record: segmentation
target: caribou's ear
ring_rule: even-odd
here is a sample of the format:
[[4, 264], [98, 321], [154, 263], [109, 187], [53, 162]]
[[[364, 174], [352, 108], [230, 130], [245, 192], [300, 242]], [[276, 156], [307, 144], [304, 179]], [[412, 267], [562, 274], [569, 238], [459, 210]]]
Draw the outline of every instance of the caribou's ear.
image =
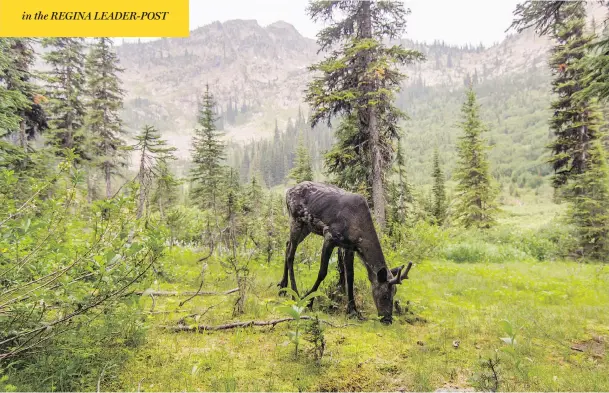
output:
[[383, 283], [387, 282], [388, 278], [388, 271], [384, 266], [382, 269], [377, 272], [377, 279], [379, 283]]

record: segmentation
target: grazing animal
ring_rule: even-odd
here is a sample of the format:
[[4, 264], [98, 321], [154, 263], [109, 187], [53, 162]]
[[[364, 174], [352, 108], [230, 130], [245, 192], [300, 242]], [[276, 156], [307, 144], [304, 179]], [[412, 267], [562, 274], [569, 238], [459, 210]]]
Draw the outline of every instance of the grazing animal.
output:
[[353, 265], [355, 251], [360, 256], [367, 270], [372, 289], [372, 294], [377, 310], [382, 322], [387, 324], [392, 323], [393, 305], [393, 298], [396, 292], [396, 286], [405, 278], [412, 264], [403, 272], [404, 266], [388, 270], [366, 199], [360, 195], [348, 192], [328, 184], [305, 181], [287, 190], [286, 197], [287, 208], [290, 215], [290, 236], [287, 242], [283, 277], [278, 286], [284, 289], [288, 284], [288, 278], [294, 291], [298, 294], [294, 274], [294, 258], [298, 245], [311, 233], [322, 236], [324, 240], [321, 255], [321, 266], [315, 283], [307, 295], [317, 290], [327, 274], [329, 261], [334, 248], [339, 247], [344, 249], [344, 269], [346, 273], [346, 286], [348, 298], [348, 313], [357, 313], [353, 291], [354, 272]]

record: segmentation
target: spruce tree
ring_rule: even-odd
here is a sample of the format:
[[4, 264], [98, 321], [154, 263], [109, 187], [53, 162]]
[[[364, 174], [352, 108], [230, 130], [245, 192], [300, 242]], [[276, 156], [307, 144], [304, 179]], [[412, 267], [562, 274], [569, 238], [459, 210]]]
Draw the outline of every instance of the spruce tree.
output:
[[49, 100], [46, 109], [48, 114], [51, 131], [48, 143], [54, 148], [56, 154], [62, 156], [62, 149], [73, 149], [81, 159], [87, 160], [91, 159], [87, 144], [86, 135], [83, 130], [85, 114], [84, 97], [83, 93], [85, 88], [84, 71], [85, 56], [84, 51], [85, 46], [83, 38], [77, 38], [63, 37], [59, 38], [43, 38], [42, 43], [43, 47], [51, 49], [42, 57], [52, 69], [43, 74], [46, 85], [46, 96]]
[[476, 96], [471, 86], [466, 94], [467, 98], [462, 107], [462, 113], [463, 119], [460, 125], [464, 134], [459, 137], [458, 148], [458, 166], [454, 177], [458, 182], [456, 189], [458, 198], [455, 209], [459, 221], [466, 227], [489, 228], [495, 221], [494, 216], [498, 209], [495, 201], [496, 191], [493, 186], [486, 154], [487, 147], [481, 133], [487, 130], [481, 121], [479, 115], [479, 105], [476, 100]]
[[169, 160], [175, 159], [174, 153], [176, 148], [168, 146], [166, 141], [162, 139], [159, 131], [152, 126], [145, 125], [140, 132], [135, 138], [137, 142], [130, 149], [139, 152], [138, 157], [139, 170], [138, 172], [139, 198], [137, 214], [137, 219], [141, 218], [148, 204], [149, 199], [148, 196], [152, 184], [155, 179], [162, 175], [162, 171]]
[[436, 147], [434, 150], [433, 163], [433, 171], [432, 176], [433, 180], [432, 195], [433, 193], [432, 214], [437, 225], [441, 225], [444, 223], [447, 213], [445, 183], [444, 175], [440, 165], [439, 151]]
[[27, 98], [19, 89], [11, 89], [10, 82], [14, 78], [12, 75], [17, 72], [12, 58], [11, 43], [11, 39], [0, 37], [0, 137], [10, 134], [18, 128], [22, 118], [19, 113], [28, 106]]
[[411, 204], [413, 201], [411, 186], [408, 181], [405, 158], [403, 152], [403, 148], [400, 138], [397, 143], [395, 169], [395, 173], [397, 176], [397, 181], [392, 182], [389, 187], [391, 216], [390, 221], [394, 224], [404, 224], [406, 221], [408, 213], [407, 208], [407, 204]]
[[609, 102], [609, 25], [606, 25], [604, 30], [596, 41], [590, 45], [590, 50], [586, 59], [585, 67], [584, 86], [585, 86], [581, 93], [589, 97], [596, 97], [605, 103]]
[[552, 156], [550, 160], [554, 169], [553, 186], [558, 188], [564, 185], [575, 176], [584, 172], [587, 167], [587, 161], [590, 156], [589, 149], [594, 140], [598, 139], [598, 109], [592, 106], [589, 98], [576, 95], [582, 90], [584, 73], [583, 60], [586, 54], [587, 46], [592, 37], [584, 32], [585, 24], [585, 11], [584, 4], [575, 2], [561, 8], [561, 22], [557, 25], [552, 35], [555, 41], [550, 61], [550, 65], [554, 78], [552, 82], [553, 89], [556, 99], [551, 103], [554, 114], [550, 122], [550, 127], [556, 137], [551, 144]]
[[[399, 135], [397, 123], [405, 115], [393, 105], [394, 95], [404, 77], [397, 67], [423, 58], [422, 54], [414, 50], [407, 50], [399, 45], [385, 46], [385, 40], [398, 38], [405, 28], [405, 16], [409, 13], [401, 2], [383, 1], [376, 2], [343, 0], [335, 1], [314, 0], [309, 3], [308, 12], [312, 20], [330, 24], [318, 34], [319, 49], [330, 53], [324, 60], [311, 66], [310, 70], [322, 74], [314, 77], [308, 88], [306, 98], [312, 108], [311, 127], [324, 120], [329, 123], [336, 115], [353, 115], [357, 131], [352, 140], [337, 142], [344, 145], [357, 144], [358, 139], [366, 143], [358, 144], [357, 158], [361, 166], [370, 168], [369, 177], [365, 180], [369, 186], [375, 219], [382, 228], [385, 223], [385, 206], [386, 176], [393, 160], [393, 146]], [[352, 161], [353, 157], [335, 155], [335, 159]], [[339, 162], [332, 166], [329, 171], [345, 165]], [[345, 18], [337, 19], [338, 13]]]
[[298, 183], [305, 181], [313, 181], [313, 174], [310, 155], [308, 150], [304, 143], [304, 138], [303, 140], [302, 134], [299, 138], [299, 142], [296, 151], [296, 157], [295, 164], [289, 175], [290, 178], [294, 180]]
[[356, 116], [355, 114], [345, 116], [335, 131], [335, 137], [336, 141], [329, 151], [324, 155], [324, 166], [326, 170], [326, 174], [334, 184], [349, 191], [359, 193], [369, 199], [371, 195], [371, 189], [369, 181], [371, 174], [371, 164], [368, 156], [364, 151], [365, 136], [359, 131]]
[[156, 170], [157, 175], [154, 182], [154, 192], [152, 197], [152, 201], [157, 208], [162, 218], [164, 218], [167, 210], [175, 204], [178, 197], [178, 187], [182, 182], [176, 178], [170, 169], [167, 160], [160, 160], [157, 165]]
[[209, 85], [206, 85], [206, 89], [200, 106], [198, 120], [199, 127], [195, 129], [195, 135], [193, 138], [193, 146], [192, 153], [193, 167], [191, 171], [191, 179], [193, 182], [193, 197], [198, 206], [204, 209], [211, 209], [216, 216], [219, 199], [219, 194], [224, 176], [223, 165], [225, 157], [225, 145], [221, 139], [221, 134], [216, 130], [215, 123], [214, 108], [216, 104], [213, 96], [209, 89]]
[[112, 176], [118, 174], [119, 168], [126, 165], [123, 146], [126, 144], [122, 138], [124, 132], [119, 112], [122, 108], [123, 102], [123, 92], [118, 74], [124, 70], [119, 67], [119, 60], [112, 47], [112, 41], [108, 38], [101, 37], [96, 39], [90, 50], [86, 63], [87, 91], [89, 99], [86, 106], [87, 110], [86, 121], [87, 128], [91, 136], [93, 155], [95, 159], [95, 164], [102, 170], [105, 181], [107, 199], [112, 195], [111, 184]]
[[6, 89], [14, 93], [13, 101], [18, 96], [17, 102], [13, 102], [14, 114], [20, 117], [18, 127], [6, 130], [10, 133], [15, 132], [18, 136], [19, 145], [26, 156], [30, 148], [28, 141], [48, 127], [46, 116], [41, 106], [42, 101], [46, 98], [39, 94], [39, 89], [33, 81], [34, 77], [32, 70], [35, 60], [33, 45], [34, 40], [30, 38], [3, 38], [4, 42], [0, 46], [4, 46], [3, 53], [7, 58], [6, 64], [2, 68], [3, 72], [0, 76], [0, 81], [3, 81]]
[[609, 260], [609, 168], [606, 153], [600, 141], [595, 140], [589, 150], [588, 169], [576, 175], [573, 180], [566, 188], [565, 192], [570, 202], [568, 213], [569, 220], [576, 228], [583, 255], [590, 258], [601, 260]]

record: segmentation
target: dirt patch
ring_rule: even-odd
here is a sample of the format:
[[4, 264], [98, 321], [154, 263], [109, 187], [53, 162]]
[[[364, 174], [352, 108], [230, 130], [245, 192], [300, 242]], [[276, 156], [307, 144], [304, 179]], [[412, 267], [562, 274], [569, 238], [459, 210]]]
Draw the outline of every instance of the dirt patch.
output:
[[606, 351], [606, 339], [601, 336], [595, 336], [591, 339], [587, 340], [576, 343], [571, 346], [571, 349], [578, 352], [588, 353], [595, 358], [604, 358]]

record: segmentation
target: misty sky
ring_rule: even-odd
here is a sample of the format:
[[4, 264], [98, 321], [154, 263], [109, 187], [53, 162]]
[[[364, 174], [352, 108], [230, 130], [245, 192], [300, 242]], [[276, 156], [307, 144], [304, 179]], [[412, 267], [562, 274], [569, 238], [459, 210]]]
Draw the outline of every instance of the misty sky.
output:
[[[481, 42], [487, 47], [503, 39], [512, 19], [512, 13], [519, 0], [405, 0], [406, 6], [412, 10], [408, 18], [406, 37], [414, 40], [432, 42], [437, 39], [450, 44], [461, 45], [468, 43], [477, 44]], [[190, 30], [217, 20], [222, 21], [233, 19], [256, 19], [263, 27], [278, 20], [282, 20], [292, 24], [304, 36], [314, 38], [321, 25], [317, 25], [310, 21], [305, 12], [307, 0], [190, 0]]]

